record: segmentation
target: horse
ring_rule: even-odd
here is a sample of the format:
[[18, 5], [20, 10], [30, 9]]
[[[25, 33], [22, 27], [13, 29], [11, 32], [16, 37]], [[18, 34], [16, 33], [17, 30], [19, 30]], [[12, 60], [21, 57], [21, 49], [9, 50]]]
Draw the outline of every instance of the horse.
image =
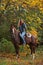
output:
[[[17, 57], [16, 55], [17, 59], [19, 56], [19, 46], [22, 45], [23, 45], [22, 39], [21, 38], [19, 34], [21, 33], [16, 29], [14, 25], [11, 25], [10, 29], [11, 37], [12, 42], [15, 48], [16, 53]], [[35, 36], [31, 35], [29, 37], [29, 32], [28, 35], [25, 35], [26, 44], [28, 44], [30, 46], [31, 54], [33, 56], [33, 60], [35, 57], [35, 51], [37, 44], [37, 42]]]

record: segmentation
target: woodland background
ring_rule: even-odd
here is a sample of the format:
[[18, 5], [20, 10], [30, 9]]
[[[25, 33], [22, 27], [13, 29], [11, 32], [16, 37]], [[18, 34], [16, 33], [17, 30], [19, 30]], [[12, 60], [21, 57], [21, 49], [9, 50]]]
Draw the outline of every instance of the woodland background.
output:
[[[0, 0], [0, 65], [43, 65], [43, 0]], [[39, 46], [38, 44], [38, 48], [37, 46], [36, 51], [35, 55], [36, 53], [35, 57], [36, 56], [34, 60], [32, 60], [32, 56], [30, 54], [30, 48], [28, 47], [29, 48], [25, 47], [25, 48], [22, 46], [20, 46], [20, 59], [17, 60], [15, 54], [15, 49], [11, 41], [10, 32], [10, 25], [13, 23], [16, 27], [18, 29], [17, 25], [18, 27], [18, 22], [21, 17], [25, 22], [27, 26], [27, 32], [29, 32], [35, 36], [37, 38]]]
[[[22, 1], [22, 0], [0, 0], [0, 51], [3, 51], [4, 50], [5, 51], [5, 48], [7, 51], [8, 49], [12, 50], [13, 48], [11, 43], [10, 31], [9, 30], [10, 30], [10, 26], [12, 22], [13, 24], [15, 24], [16, 28], [19, 29], [17, 28], [18, 22], [21, 17], [24, 20], [27, 26], [27, 30], [29, 32], [37, 37], [38, 40], [38, 44], [42, 44], [43, 43], [43, 0], [24, 0]], [[8, 48], [6, 49], [6, 47], [8, 47], [9, 46], [10, 48]], [[10, 49], [12, 47], [12, 49]], [[3, 44], [2, 43], [3, 43]]]

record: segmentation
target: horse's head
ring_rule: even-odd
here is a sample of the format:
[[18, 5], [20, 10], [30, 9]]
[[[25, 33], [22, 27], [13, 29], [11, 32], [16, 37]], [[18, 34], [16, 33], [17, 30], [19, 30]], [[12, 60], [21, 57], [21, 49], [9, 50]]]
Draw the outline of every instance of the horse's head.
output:
[[20, 43], [19, 35], [19, 31], [16, 29], [14, 25], [11, 25], [11, 30], [12, 34], [11, 32], [12, 38], [13, 39], [17, 40], [15, 41], [19, 43]]
[[15, 28], [14, 24], [11, 24], [10, 29], [13, 35], [15, 36], [16, 32], [16, 28]]

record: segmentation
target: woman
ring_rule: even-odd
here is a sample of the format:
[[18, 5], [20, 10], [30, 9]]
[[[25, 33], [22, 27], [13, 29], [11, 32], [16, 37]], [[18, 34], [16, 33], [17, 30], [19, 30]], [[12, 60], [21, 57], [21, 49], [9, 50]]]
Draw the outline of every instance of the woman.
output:
[[18, 25], [20, 33], [20, 37], [22, 38], [24, 46], [26, 43], [25, 38], [24, 37], [26, 33], [26, 25], [22, 19], [20, 19], [18, 23]]

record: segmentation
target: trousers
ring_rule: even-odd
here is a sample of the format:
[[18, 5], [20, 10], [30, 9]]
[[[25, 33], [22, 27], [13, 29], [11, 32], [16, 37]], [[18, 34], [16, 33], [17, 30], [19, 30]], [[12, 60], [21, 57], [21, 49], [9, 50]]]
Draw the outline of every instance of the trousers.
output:
[[24, 45], [26, 42], [24, 37], [26, 33], [25, 31], [21, 33], [20, 32], [20, 36], [23, 40]]

